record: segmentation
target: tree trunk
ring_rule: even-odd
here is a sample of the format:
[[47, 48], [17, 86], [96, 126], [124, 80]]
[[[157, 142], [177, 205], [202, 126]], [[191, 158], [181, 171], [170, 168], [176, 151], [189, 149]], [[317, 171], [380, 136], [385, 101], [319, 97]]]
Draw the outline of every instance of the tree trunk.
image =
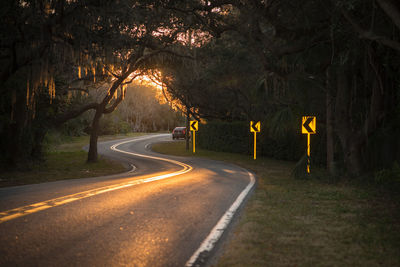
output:
[[349, 144], [348, 148], [346, 150], [345, 155], [346, 167], [349, 173], [354, 176], [359, 176], [362, 172], [363, 174], [364, 166], [361, 152], [363, 143], [360, 139], [361, 138], [354, 137], [356, 138], [351, 138]]
[[326, 153], [326, 158], [327, 170], [330, 175], [335, 175], [334, 148], [334, 134], [333, 129], [334, 120], [333, 116], [334, 110], [333, 111], [334, 105], [333, 106], [334, 100], [332, 96], [332, 86], [331, 79], [330, 68], [327, 68], [326, 73], [326, 138], [327, 142]]
[[43, 157], [43, 141], [45, 136], [47, 132], [47, 130], [45, 127], [41, 127], [38, 129], [34, 129], [34, 141], [32, 149], [31, 156], [35, 159], [42, 159]]
[[7, 140], [9, 140], [8, 144], [7, 145], [7, 150], [9, 151], [9, 155], [7, 158], [7, 164], [10, 169], [14, 169], [16, 168], [20, 153], [18, 152], [22, 149], [20, 147], [18, 126], [16, 122], [11, 122], [7, 130], [8, 132], [8, 136]]
[[30, 154], [31, 146], [26, 146], [26, 145], [23, 135], [24, 131], [30, 130], [26, 126], [26, 116], [27, 118], [26, 109], [26, 103], [20, 92], [16, 91], [14, 96], [15, 98], [14, 103], [12, 106], [12, 117], [11, 122], [9, 125], [9, 137], [8, 150], [10, 154], [9, 158], [8, 163], [11, 168], [16, 168], [20, 167], [21, 163], [25, 162], [25, 161], [31, 159], [26, 156]]
[[349, 174], [353, 177], [359, 176], [364, 170], [364, 164], [361, 152], [364, 144], [365, 144], [365, 140], [364, 136], [357, 134], [353, 134], [351, 137], [347, 134], [342, 133], [338, 133], [339, 139], [340, 139], [343, 152], [344, 159], [344, 163], [348, 174]]
[[100, 108], [102, 107], [98, 107], [94, 116], [92, 123], [92, 127], [91, 131], [89, 149], [87, 162], [97, 162], [98, 160], [97, 144], [99, 133], [99, 127], [100, 119], [103, 113], [103, 109]]
[[186, 149], [188, 152], [189, 148], [189, 141], [190, 125], [190, 118], [189, 109], [190, 108], [186, 107], [186, 130], [185, 134], [186, 144]]
[[113, 83], [111, 87], [108, 91], [108, 94], [104, 98], [101, 103], [96, 106], [96, 111], [92, 123], [92, 127], [91, 131], [89, 149], [87, 162], [97, 162], [98, 160], [97, 144], [99, 133], [99, 123], [102, 115], [106, 113], [112, 113], [115, 109], [123, 99], [123, 93], [115, 100], [111, 106], [107, 107], [107, 106], [113, 98], [114, 94], [119, 87], [122, 83], [134, 70], [129, 71], [115, 81]]
[[343, 158], [347, 173], [354, 177], [360, 175], [363, 171], [363, 162], [361, 154], [362, 147], [365, 143], [365, 136], [359, 131], [352, 129], [350, 111], [351, 102], [350, 95], [350, 83], [349, 78], [351, 75], [351, 71], [347, 72], [344, 68], [339, 68], [337, 75], [337, 91], [335, 111], [335, 128], [340, 141], [343, 153]]

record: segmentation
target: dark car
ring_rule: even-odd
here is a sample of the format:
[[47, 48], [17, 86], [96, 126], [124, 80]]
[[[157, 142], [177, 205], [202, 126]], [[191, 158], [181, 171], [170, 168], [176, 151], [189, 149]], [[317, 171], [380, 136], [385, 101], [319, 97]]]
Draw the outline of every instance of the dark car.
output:
[[186, 127], [176, 127], [172, 132], [172, 138], [175, 139], [183, 138], [184, 140], [186, 133]]

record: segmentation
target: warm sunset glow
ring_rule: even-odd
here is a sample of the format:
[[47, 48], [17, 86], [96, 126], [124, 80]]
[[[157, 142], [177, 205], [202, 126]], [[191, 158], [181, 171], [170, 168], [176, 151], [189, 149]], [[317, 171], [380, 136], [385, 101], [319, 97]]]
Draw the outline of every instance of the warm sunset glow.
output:
[[179, 33], [177, 36], [177, 41], [187, 46], [194, 47], [201, 47], [207, 44], [211, 40], [211, 36], [212, 35], [207, 32], [199, 30], [192, 30], [194, 31], [189, 31], [185, 33]]
[[162, 90], [162, 86], [161, 82], [158, 82], [151, 78], [147, 75], [142, 75], [137, 78], [137, 82], [141, 84], [142, 85], [153, 87], [159, 90]]
[[[155, 78], [147, 74], [138, 72], [135, 72], [130, 75], [130, 78], [137, 76], [134, 80], [134, 83], [146, 86], [152, 87], [160, 91], [162, 90], [163, 86], [162, 82]], [[154, 73], [154, 75], [158, 77], [161, 77], [161, 72], [156, 70], [152, 72]]]

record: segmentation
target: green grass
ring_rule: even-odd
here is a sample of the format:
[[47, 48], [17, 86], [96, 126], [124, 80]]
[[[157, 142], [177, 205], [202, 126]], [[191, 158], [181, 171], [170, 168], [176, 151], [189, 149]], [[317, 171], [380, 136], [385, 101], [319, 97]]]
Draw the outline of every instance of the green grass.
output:
[[[258, 158], [255, 162], [250, 156], [206, 151], [198, 149], [195, 156], [227, 161], [235, 163], [255, 172], [258, 180], [257, 188], [247, 204], [216, 266], [400, 266], [400, 215], [398, 203], [373, 189], [344, 183], [329, 184], [329, 179], [322, 179], [319, 173], [320, 179], [296, 180], [290, 176], [295, 163], [274, 160], [265, 158]], [[161, 144], [153, 146], [154, 150], [162, 153], [186, 156], [193, 154], [184, 150], [184, 142], [174, 142]]]
[[[47, 152], [43, 161], [39, 161], [33, 164], [23, 171], [4, 172], [0, 173], [0, 187], [8, 186], [28, 184], [38, 183], [68, 179], [94, 177], [120, 173], [126, 171], [126, 167], [119, 163], [108, 160], [99, 156], [99, 161], [95, 163], [87, 163], [87, 152], [81, 149], [89, 143], [89, 136], [71, 137], [66, 137], [54, 135], [47, 138], [50, 139], [47, 149]], [[136, 133], [125, 135], [101, 136], [98, 142], [110, 140], [143, 135], [143, 133]]]
[[[48, 147], [49, 152], [56, 152], [60, 151], [65, 152], [70, 152], [82, 150], [84, 146], [89, 144], [90, 136], [88, 135], [84, 136], [74, 137], [61, 136], [57, 134], [53, 134], [48, 137], [50, 143]], [[127, 133], [129, 134], [110, 135], [100, 136], [97, 142], [120, 139], [131, 137], [135, 137], [145, 135], [145, 133]]]

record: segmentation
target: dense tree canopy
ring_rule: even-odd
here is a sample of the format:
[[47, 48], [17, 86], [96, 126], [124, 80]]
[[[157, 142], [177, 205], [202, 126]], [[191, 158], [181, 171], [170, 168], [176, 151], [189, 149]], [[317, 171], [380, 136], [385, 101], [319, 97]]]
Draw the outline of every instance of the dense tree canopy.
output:
[[[379, 135], [396, 136], [399, 119], [399, 46], [400, 41], [399, 14], [400, 7], [398, 2], [389, 0], [363, 1], [316, 1], [312, 0], [300, 1], [226, 1], [222, 9], [225, 13], [210, 24], [211, 32], [219, 38], [212, 41], [204, 54], [205, 47], [197, 49], [195, 67], [188, 68], [183, 65], [175, 66], [172, 72], [165, 71], [167, 84], [172, 95], [186, 102], [201, 116], [229, 121], [247, 119], [267, 120], [270, 134], [297, 130], [301, 115], [314, 115], [318, 117], [319, 132], [323, 137], [326, 165], [332, 174], [339, 164], [351, 175], [359, 175], [370, 170], [390, 166], [399, 154], [398, 145], [391, 146]], [[384, 155], [387, 161], [377, 160], [376, 155]], [[198, 11], [186, 10], [200, 16]]]
[[[30, 142], [29, 155], [37, 154], [46, 128], [62, 123], [88, 110], [93, 110], [89, 161], [97, 159], [97, 140], [102, 114], [111, 113], [124, 99], [126, 86], [142, 73], [151, 74], [163, 85], [163, 94], [172, 105], [193, 118], [228, 122], [255, 120], [266, 122], [268, 131], [265, 144], [277, 143], [277, 138], [297, 135], [301, 115], [316, 115], [318, 119], [319, 159], [332, 174], [340, 168], [352, 176], [390, 166], [395, 160], [399, 160], [399, 142], [393, 138], [399, 134], [400, 4], [393, 0], [375, 0], [371, 1], [313, 0], [296, 1], [286, 0], [262, 1], [231, 0], [225, 1], [132, 1], [128, 0], [112, 1], [16, 1], [8, 0], [1, 3], [1, 55], [0, 73], [2, 118], [1, 123], [2, 147], [18, 146], [6, 161], [14, 164], [23, 153], [21, 148]], [[94, 88], [103, 88], [95, 102], [84, 98]], [[288, 142], [287, 146], [293, 147], [293, 142]], [[378, 160], [383, 154], [386, 160]]]
[[[12, 153], [5, 158], [7, 164], [15, 165], [26, 156], [30, 157], [34, 154], [40, 154], [41, 141], [44, 136], [46, 127], [62, 123], [91, 109], [96, 111], [92, 123], [91, 139], [88, 160], [93, 161], [97, 160], [97, 142], [99, 122], [102, 115], [113, 111], [124, 98], [126, 85], [136, 78], [146, 67], [146, 61], [163, 53], [177, 54], [171, 46], [179, 42], [180, 34], [184, 34], [188, 26], [199, 27], [198, 23], [179, 10], [185, 3], [178, 1], [132, 1], [128, 0], [118, 1], [14, 1], [2, 1], [1, 32], [1, 89], [3, 93], [2, 104], [5, 116], [1, 126], [4, 144]], [[77, 106], [61, 105], [56, 100], [66, 103], [63, 98], [70, 91], [87, 91], [92, 86], [97, 87], [107, 84], [103, 98], [95, 102], [85, 102]], [[50, 106], [44, 106], [41, 95], [49, 101]]]

